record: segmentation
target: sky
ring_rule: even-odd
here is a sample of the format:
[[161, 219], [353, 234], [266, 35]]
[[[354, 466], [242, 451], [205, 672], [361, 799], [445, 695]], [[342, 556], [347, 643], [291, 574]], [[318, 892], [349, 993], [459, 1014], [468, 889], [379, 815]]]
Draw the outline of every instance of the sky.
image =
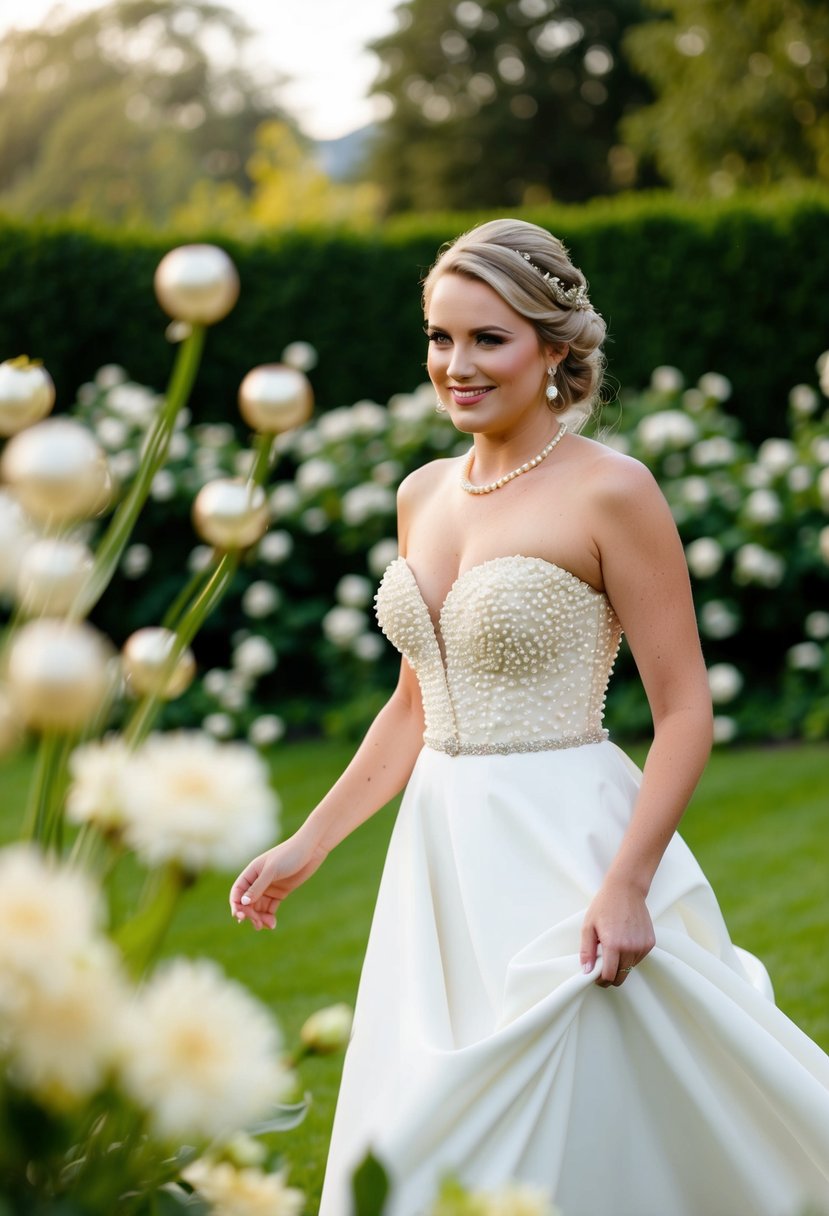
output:
[[[371, 121], [377, 115], [376, 105], [365, 97], [377, 69], [377, 59], [363, 49], [366, 43], [391, 31], [395, 24], [393, 14], [397, 0], [225, 0], [260, 36], [254, 40], [256, 60], [268, 62], [272, 68], [293, 78], [280, 95], [307, 134], [318, 139], [337, 138]], [[11, 27], [26, 28], [36, 26], [55, 5], [55, 0], [0, 0], [0, 35]], [[69, 16], [100, 6], [95, 0], [62, 0], [60, 7]]]

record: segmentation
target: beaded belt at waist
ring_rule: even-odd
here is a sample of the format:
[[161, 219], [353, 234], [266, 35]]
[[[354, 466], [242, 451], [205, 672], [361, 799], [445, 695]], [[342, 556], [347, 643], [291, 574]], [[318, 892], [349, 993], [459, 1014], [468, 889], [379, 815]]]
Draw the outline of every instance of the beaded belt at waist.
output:
[[602, 742], [609, 738], [609, 732], [601, 727], [581, 734], [552, 738], [541, 738], [500, 743], [462, 743], [456, 738], [436, 739], [424, 734], [423, 742], [425, 746], [451, 756], [466, 755], [487, 755], [535, 752], [573, 748], [592, 743]]

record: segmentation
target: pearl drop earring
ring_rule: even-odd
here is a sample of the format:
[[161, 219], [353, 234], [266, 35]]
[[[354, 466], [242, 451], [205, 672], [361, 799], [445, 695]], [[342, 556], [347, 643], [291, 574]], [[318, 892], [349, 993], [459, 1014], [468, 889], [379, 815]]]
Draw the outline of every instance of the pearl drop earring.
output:
[[558, 397], [559, 393], [558, 388], [554, 382], [556, 371], [556, 365], [552, 365], [548, 367], [547, 372], [549, 379], [545, 392], [547, 400], [552, 403]]

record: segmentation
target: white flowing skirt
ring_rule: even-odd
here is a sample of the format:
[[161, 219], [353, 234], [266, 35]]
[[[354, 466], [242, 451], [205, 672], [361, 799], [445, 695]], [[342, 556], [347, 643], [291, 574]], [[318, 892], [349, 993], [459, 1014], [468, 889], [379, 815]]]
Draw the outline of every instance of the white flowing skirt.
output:
[[565, 750], [525, 754], [450, 757], [425, 747], [417, 762], [392, 834], [367, 949], [334, 1125], [320, 1216], [349, 1216], [350, 1174], [370, 1148], [384, 1163], [393, 1181], [388, 1216], [423, 1216], [443, 1175], [451, 1173], [477, 1189], [517, 1180], [547, 1188], [564, 1216], [800, 1216], [809, 1202], [829, 1214], [829, 1058], [775, 1007], [768, 978], [757, 960], [732, 945], [712, 890], [683, 840], [673, 837], [647, 897], [658, 944], [619, 989], [600, 989], [578, 964], [583, 912], [601, 883], [627, 826], [641, 775], [617, 747], [609, 742]]

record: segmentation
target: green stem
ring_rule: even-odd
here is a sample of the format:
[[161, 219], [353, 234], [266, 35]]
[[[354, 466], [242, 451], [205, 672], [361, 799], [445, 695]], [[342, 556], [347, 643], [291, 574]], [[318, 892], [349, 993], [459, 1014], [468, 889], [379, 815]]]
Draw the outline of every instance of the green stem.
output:
[[22, 831], [23, 839], [41, 842], [45, 841], [53, 797], [53, 784], [59, 761], [62, 740], [60, 735], [53, 731], [45, 731], [41, 736], [37, 750]]
[[138, 517], [148, 497], [153, 479], [166, 458], [176, 419], [190, 394], [198, 369], [204, 344], [205, 328], [196, 324], [179, 349], [164, 403], [147, 436], [140, 464], [133, 483], [117, 509], [97, 548], [93, 570], [88, 583], [73, 607], [73, 616], [85, 617], [98, 601], [111, 580]]
[[207, 584], [218, 563], [214, 557], [207, 567], [196, 571], [181, 590], [163, 618], [162, 625], [167, 628], [172, 630], [176, 629], [180, 619], [187, 605], [200, 594], [203, 586]]
[[258, 434], [255, 443], [255, 459], [250, 475], [250, 479], [254, 484], [264, 485], [268, 478], [274, 446], [274, 436], [270, 434]]
[[[176, 639], [168, 658], [168, 668], [172, 671], [179, 657], [195, 636], [204, 621], [221, 600], [234, 576], [239, 563], [239, 552], [235, 551], [223, 555], [206, 584], [180, 616], [176, 629]], [[164, 701], [157, 693], [145, 695], [138, 703], [123, 731], [124, 738], [129, 746], [135, 748], [147, 737]]]
[[177, 864], [171, 863], [162, 870], [155, 871], [145, 889], [140, 908], [134, 917], [117, 931], [114, 936], [133, 975], [140, 977], [156, 957], [172, 920], [181, 892], [188, 884], [188, 877]]

